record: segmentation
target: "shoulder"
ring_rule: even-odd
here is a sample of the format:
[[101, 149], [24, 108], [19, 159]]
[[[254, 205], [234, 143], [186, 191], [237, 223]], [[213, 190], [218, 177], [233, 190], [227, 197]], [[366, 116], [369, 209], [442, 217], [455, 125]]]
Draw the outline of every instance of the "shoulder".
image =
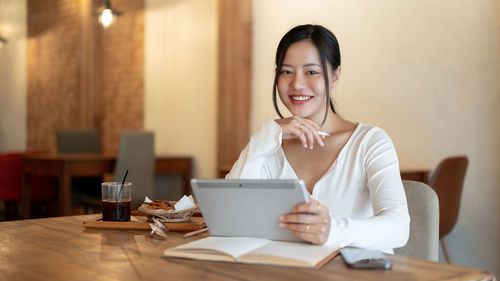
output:
[[252, 142], [255, 141], [259, 141], [263, 139], [267, 139], [270, 138], [279, 139], [280, 143], [281, 141], [281, 128], [274, 120], [270, 118], [266, 118], [258, 130], [252, 134], [250, 141]]
[[383, 129], [378, 127], [364, 124], [359, 124], [357, 129], [359, 130], [358, 135], [360, 139], [359, 144], [359, 148], [364, 160], [366, 166], [372, 163], [392, 163], [397, 162], [397, 155], [395, 147], [390, 137], [387, 132]]
[[382, 142], [387, 142], [392, 144], [392, 140], [388, 134], [385, 130], [381, 128], [376, 126], [359, 123], [355, 131], [355, 133], [356, 137], [360, 139], [364, 145], [368, 145], [377, 143]]
[[274, 133], [278, 131], [281, 132], [281, 128], [275, 120], [269, 117], [267, 117], [262, 123], [260, 127], [257, 132], [262, 131]]

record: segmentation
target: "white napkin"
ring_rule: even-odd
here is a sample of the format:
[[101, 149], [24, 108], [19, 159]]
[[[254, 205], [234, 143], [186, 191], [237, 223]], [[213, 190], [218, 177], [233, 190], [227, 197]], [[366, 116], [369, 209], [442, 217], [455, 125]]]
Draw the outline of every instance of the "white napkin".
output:
[[153, 202], [151, 199], [146, 196], [144, 202], [145, 203], [149, 203]]
[[188, 209], [195, 207], [195, 205], [193, 202], [192, 196], [187, 197], [185, 194], [174, 206], [176, 211], [180, 211]]

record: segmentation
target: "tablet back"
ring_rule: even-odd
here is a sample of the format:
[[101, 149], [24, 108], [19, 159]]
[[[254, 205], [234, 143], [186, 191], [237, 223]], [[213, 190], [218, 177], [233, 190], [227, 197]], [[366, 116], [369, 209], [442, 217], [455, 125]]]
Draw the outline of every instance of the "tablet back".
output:
[[234, 236], [259, 237], [273, 240], [290, 241], [303, 241], [294, 235], [288, 230], [279, 227], [279, 216], [290, 212], [296, 204], [308, 202], [308, 195], [302, 180], [251, 180], [233, 179], [229, 180], [223, 179], [192, 179], [191, 184], [211, 236]]

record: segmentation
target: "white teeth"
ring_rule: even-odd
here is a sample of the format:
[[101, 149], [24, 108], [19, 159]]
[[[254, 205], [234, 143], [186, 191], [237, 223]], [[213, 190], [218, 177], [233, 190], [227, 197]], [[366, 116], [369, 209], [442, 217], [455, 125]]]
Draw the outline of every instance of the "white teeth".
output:
[[303, 101], [308, 100], [312, 98], [311, 96], [292, 96], [293, 101], [294, 100]]

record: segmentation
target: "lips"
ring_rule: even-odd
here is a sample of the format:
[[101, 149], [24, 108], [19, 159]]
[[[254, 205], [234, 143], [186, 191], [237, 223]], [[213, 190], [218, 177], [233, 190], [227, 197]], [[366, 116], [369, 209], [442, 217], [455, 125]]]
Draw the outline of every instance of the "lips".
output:
[[290, 96], [290, 99], [293, 104], [302, 105], [300, 104], [305, 104], [312, 100], [313, 96], [303, 95], [294, 95]]

